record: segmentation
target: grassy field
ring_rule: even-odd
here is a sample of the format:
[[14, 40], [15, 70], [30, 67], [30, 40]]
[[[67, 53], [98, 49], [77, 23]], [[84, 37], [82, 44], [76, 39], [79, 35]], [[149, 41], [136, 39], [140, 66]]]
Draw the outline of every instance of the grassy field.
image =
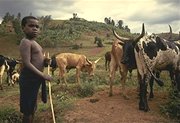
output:
[[[71, 70], [67, 75], [69, 86], [67, 87], [58, 83], [58, 70], [55, 71], [55, 75], [53, 76], [54, 80], [52, 83], [52, 94], [55, 111], [57, 123], [63, 123], [63, 117], [66, 111], [70, 110], [74, 108], [74, 101], [82, 98], [91, 96], [95, 93], [104, 89], [108, 90], [109, 86], [109, 72], [105, 71], [104, 60], [104, 55], [107, 51], [111, 50], [111, 45], [108, 43], [113, 41], [114, 39], [112, 35], [110, 35], [110, 38], [104, 38], [106, 34], [104, 30], [101, 32], [89, 32], [83, 33], [83, 35], [75, 41], [78, 44], [83, 42], [83, 47], [78, 49], [73, 49], [70, 46], [66, 47], [61, 46], [52, 48], [43, 48], [45, 52], [49, 52], [50, 56], [56, 53], [67, 52], [77, 53], [86, 55], [90, 60], [95, 60], [101, 57], [102, 59], [97, 63], [97, 67], [95, 72], [95, 76], [93, 78], [89, 78], [86, 73], [82, 73], [80, 78], [81, 78], [82, 86], [77, 86], [75, 82], [75, 70]], [[4, 90], [0, 91], [0, 111], [1, 121], [4, 117], [5, 121], [0, 122], [7, 122], [6, 120], [10, 118], [14, 119], [7, 123], [19, 123], [21, 118], [21, 114], [19, 112], [19, 87], [17, 83], [14, 87], [8, 86], [5, 80], [6, 75], [4, 75], [3, 82]], [[12, 33], [13, 34], [7, 34], [0, 37], [0, 54], [14, 58], [19, 59], [19, 51], [17, 43], [18, 41], [16, 35]], [[51, 123], [52, 121], [50, 106], [49, 101], [47, 104], [43, 104], [40, 99], [38, 101], [39, 103], [35, 120], [36, 123]], [[171, 83], [167, 72], [163, 72], [161, 76], [166, 82], [163, 88], [159, 87], [156, 83], [154, 88], [155, 92], [167, 93], [170, 88]], [[136, 70], [134, 70], [131, 78], [127, 78], [126, 87], [134, 89], [138, 87], [137, 79]], [[104, 47], [98, 47], [94, 42], [94, 37], [98, 35], [104, 39]], [[117, 71], [115, 82], [114, 81], [115, 86], [121, 86], [119, 73]], [[47, 69], [45, 69], [44, 73], [47, 73]], [[54, 25], [55, 21], [50, 24]]]

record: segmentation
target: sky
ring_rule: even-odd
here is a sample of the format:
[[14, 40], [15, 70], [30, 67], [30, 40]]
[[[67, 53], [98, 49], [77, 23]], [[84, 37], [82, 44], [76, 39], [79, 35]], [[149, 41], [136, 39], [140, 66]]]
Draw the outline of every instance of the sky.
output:
[[56, 19], [67, 20], [73, 17], [73, 13], [77, 13], [77, 17], [83, 18], [89, 21], [104, 22], [104, 18], [107, 17], [112, 19], [116, 22], [119, 20], [123, 20], [124, 26], [128, 25], [132, 33], [141, 33], [142, 23], [145, 23], [145, 28], [148, 33], [156, 33], [169, 32], [169, 28], [168, 25], [171, 25], [173, 33], [179, 33], [180, 29], [180, 0], [0, 0], [0, 22], [5, 15], [8, 12], [15, 15], [20, 12], [22, 16], [30, 15], [31, 12], [33, 16], [41, 17], [42, 16], [51, 15], [52, 19]]

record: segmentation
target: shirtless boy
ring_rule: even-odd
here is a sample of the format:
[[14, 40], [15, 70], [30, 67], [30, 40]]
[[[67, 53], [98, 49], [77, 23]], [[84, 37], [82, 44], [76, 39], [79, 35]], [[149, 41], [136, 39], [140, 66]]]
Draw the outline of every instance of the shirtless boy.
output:
[[23, 119], [22, 123], [33, 123], [33, 118], [37, 105], [37, 99], [38, 91], [42, 83], [42, 91], [44, 91], [44, 93], [42, 93], [42, 101], [46, 103], [46, 96], [44, 96], [45, 90], [45, 80], [51, 81], [52, 79], [49, 75], [45, 75], [43, 72], [44, 66], [44, 59], [43, 50], [41, 46], [35, 41], [36, 36], [37, 37], [39, 32], [39, 28], [38, 19], [32, 16], [27, 16], [23, 18], [21, 23], [23, 32], [24, 32], [25, 36], [21, 41], [20, 46], [20, 53], [23, 64], [23, 67], [20, 76], [20, 83], [19, 81], [20, 89], [20, 110], [23, 114]]

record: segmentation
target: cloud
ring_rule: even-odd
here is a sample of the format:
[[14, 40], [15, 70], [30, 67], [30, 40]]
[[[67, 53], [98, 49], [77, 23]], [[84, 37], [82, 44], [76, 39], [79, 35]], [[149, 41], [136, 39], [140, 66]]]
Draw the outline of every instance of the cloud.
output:
[[[77, 13], [79, 17], [83, 18], [87, 20], [92, 21], [104, 22], [104, 17], [111, 17], [114, 21], [122, 20], [124, 21], [124, 25], [128, 25], [132, 32], [139, 32], [142, 23], [150, 27], [150, 32], [163, 32], [164, 29], [166, 29], [166, 25], [170, 24], [175, 32], [178, 33], [180, 29], [177, 25], [180, 25], [180, 11], [179, 13], [180, 0], [30, 0], [0, 0], [0, 20], [8, 12], [16, 16], [20, 11], [22, 17], [31, 14], [35, 16], [43, 16], [50, 15], [54, 19], [61, 19], [65, 20], [71, 18], [73, 13]], [[158, 30], [152, 27], [157, 27], [160, 29]]]
[[9, 12], [10, 14], [14, 14], [16, 16], [19, 11], [23, 17], [24, 16], [31, 14], [30, 13], [35, 16], [41, 16], [53, 14], [52, 12], [56, 11], [61, 13], [61, 12], [65, 13], [69, 13], [68, 8], [73, 5], [75, 1], [73, 0], [42, 0], [44, 1], [40, 0], [39, 1], [35, 0], [5, 0], [1, 0], [0, 3], [0, 17], [2, 17], [6, 14], [5, 13]]

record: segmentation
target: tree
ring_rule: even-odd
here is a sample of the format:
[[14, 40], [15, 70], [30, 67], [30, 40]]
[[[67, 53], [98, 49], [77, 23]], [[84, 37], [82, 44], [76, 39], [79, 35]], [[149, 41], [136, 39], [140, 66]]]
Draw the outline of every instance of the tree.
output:
[[104, 22], [107, 24], [109, 24], [109, 20], [106, 16], [104, 19]]
[[119, 20], [118, 23], [118, 27], [121, 29], [123, 29], [123, 20]]
[[130, 32], [130, 30], [127, 24], [124, 29], [128, 32]]
[[113, 19], [112, 19], [111, 23], [114, 27], [115, 25], [115, 23]]
[[95, 39], [94, 43], [96, 43], [98, 47], [103, 47], [102, 39], [96, 36]]
[[13, 21], [14, 17], [14, 15], [10, 15], [10, 13], [8, 11], [3, 18], [2, 24], [4, 24], [10, 21]]
[[46, 15], [45, 17], [43, 16], [39, 18], [40, 22], [42, 27], [41, 26], [43, 32], [47, 27], [51, 19], [51, 15]]
[[73, 13], [73, 19], [76, 19], [77, 17], [77, 13]]
[[21, 20], [21, 13], [19, 12], [17, 16], [17, 18], [20, 22]]

